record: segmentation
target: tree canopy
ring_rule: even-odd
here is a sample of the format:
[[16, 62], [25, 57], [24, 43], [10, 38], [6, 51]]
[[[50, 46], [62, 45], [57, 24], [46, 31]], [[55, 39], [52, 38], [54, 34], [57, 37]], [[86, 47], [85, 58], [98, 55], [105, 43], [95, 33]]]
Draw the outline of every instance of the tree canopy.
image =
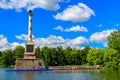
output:
[[109, 48], [115, 49], [116, 50], [120, 52], [120, 30], [116, 30], [118, 31], [113, 31], [108, 37], [108, 44]]

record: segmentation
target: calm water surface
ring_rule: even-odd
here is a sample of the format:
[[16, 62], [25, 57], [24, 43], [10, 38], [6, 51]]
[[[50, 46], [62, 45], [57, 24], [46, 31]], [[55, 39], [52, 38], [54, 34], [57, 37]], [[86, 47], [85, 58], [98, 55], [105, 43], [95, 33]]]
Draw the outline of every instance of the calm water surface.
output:
[[72, 71], [73, 70], [69, 71], [67, 71], [61, 70], [63, 71], [57, 70], [59, 71], [44, 72], [19, 72], [7, 71], [13, 69], [11, 68], [0, 68], [0, 80], [120, 80], [120, 74], [118, 72], [110, 73], [112, 72], [105, 73], [98, 71], [82, 71], [78, 70], [80, 71], [76, 70]]

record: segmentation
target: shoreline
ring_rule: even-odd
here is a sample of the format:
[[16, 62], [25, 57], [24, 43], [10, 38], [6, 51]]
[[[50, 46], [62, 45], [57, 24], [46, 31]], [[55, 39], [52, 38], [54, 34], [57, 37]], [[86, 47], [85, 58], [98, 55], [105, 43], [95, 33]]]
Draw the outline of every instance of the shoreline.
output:
[[[91, 70], [95, 69], [100, 70], [102, 69], [102, 66], [100, 65], [96, 65], [84, 66], [80, 65], [82, 66], [72, 65], [67, 65], [65, 66], [49, 66], [46, 68], [53, 70]], [[14, 68], [13, 64], [12, 66], [7, 67], [1, 66], [0, 67], [1, 68]]]
[[75, 66], [71, 65], [68, 65], [70, 66], [48, 66], [48, 69], [57, 70], [86, 70], [97, 69], [101, 69], [102, 67], [103, 66], [97, 65], [85, 66], [79, 66], [73, 65]]

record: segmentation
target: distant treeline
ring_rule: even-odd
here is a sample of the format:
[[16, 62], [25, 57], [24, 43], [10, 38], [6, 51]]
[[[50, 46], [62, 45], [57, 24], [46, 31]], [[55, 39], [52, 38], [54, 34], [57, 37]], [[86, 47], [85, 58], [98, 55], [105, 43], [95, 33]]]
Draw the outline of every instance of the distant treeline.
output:
[[[42, 48], [39, 47], [35, 48], [35, 53], [37, 58], [43, 58], [46, 66], [56, 66], [73, 65], [102, 65], [104, 70], [119, 70], [120, 68], [120, 32], [119, 30], [117, 31], [113, 31], [108, 37], [108, 44], [107, 42], [108, 48], [101, 49], [97, 48], [92, 48], [88, 46], [87, 46], [83, 49], [74, 49], [70, 47], [68, 47], [65, 49], [64, 50], [61, 46], [56, 48], [51, 48], [46, 46]], [[15, 65], [15, 60], [18, 58], [23, 58], [24, 53], [25, 51], [24, 47], [20, 46], [18, 46], [13, 50], [5, 50], [0, 52], [0, 66], [4, 67], [8, 67], [12, 65]]]

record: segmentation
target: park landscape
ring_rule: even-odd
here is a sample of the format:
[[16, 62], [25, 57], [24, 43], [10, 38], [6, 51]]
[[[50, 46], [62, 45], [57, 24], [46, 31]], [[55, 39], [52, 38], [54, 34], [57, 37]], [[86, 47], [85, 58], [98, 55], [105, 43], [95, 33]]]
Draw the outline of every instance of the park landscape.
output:
[[[88, 1], [80, 0], [82, 1], [75, 0], [75, 2], [72, 0], [58, 0], [60, 1], [52, 0], [48, 1], [46, 0], [42, 1], [36, 0], [25, 0], [21, 1], [13, 0], [8, 1], [6, 0], [1, 0], [0, 3], [1, 19], [0, 20], [1, 28], [0, 33], [0, 76], [0, 80], [62, 80], [119, 80], [120, 76], [120, 34], [119, 25], [120, 21], [118, 7], [120, 3], [119, 1], [110, 1], [109, 3], [106, 1]], [[44, 71], [39, 70], [43, 68], [47, 69]], [[46, 67], [40, 67], [43, 63]], [[21, 68], [23, 71], [25, 68], [25, 72], [20, 72]], [[45, 61], [41, 64], [40, 60]], [[109, 6], [114, 3], [115, 6]], [[15, 35], [15, 39], [11, 36]], [[39, 65], [35, 66], [37, 62]], [[103, 3], [103, 6], [99, 5]], [[55, 33], [57, 35], [51, 35]], [[60, 34], [62, 36], [56, 36]], [[20, 61], [23, 64], [19, 64]], [[21, 34], [17, 36], [16, 34]], [[79, 69], [75, 67], [80, 67]], [[29, 70], [30, 71], [26, 71], [26, 69]], [[105, 12], [103, 16], [104, 10]], [[16, 68], [18, 72], [16, 72]], [[46, 70], [50, 69], [49, 71]]]

